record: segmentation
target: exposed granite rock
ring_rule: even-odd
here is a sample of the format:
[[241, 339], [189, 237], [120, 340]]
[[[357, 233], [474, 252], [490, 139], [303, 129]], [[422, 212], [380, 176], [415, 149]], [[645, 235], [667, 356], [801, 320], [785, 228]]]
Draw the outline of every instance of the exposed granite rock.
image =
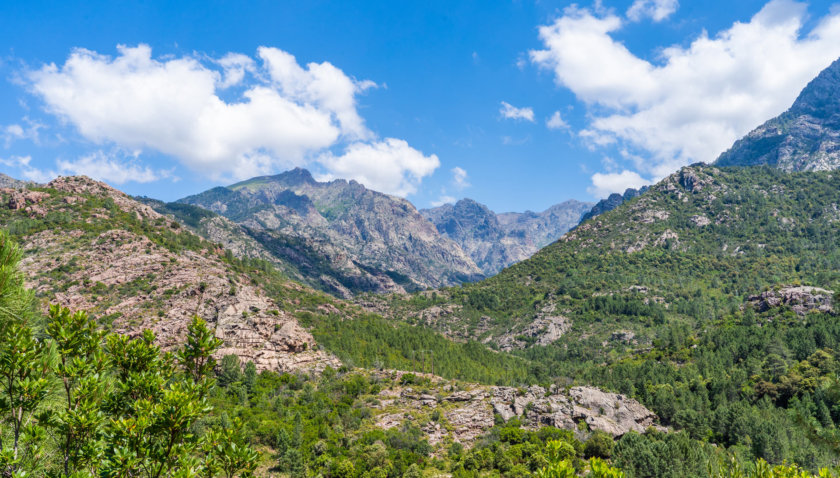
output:
[[[524, 389], [510, 387], [492, 387], [469, 384], [460, 384], [461, 390], [454, 390], [440, 378], [427, 375], [423, 375], [431, 380], [429, 393], [420, 393], [411, 388], [394, 387], [380, 391], [378, 407], [383, 411], [375, 419], [378, 427], [389, 428], [400, 426], [406, 421], [419, 421], [433, 446], [448, 437], [468, 446], [494, 426], [494, 413], [506, 420], [516, 417], [522, 418], [524, 426], [529, 429], [537, 429], [544, 426], [552, 426], [582, 433], [579, 423], [586, 423], [589, 430], [601, 430], [617, 438], [630, 431], [644, 432], [651, 427], [666, 430], [656, 425], [657, 416], [638, 402], [623, 395], [605, 392], [593, 387], [574, 387], [566, 391], [553, 386], [549, 391], [537, 385]], [[432, 422], [422, 423], [430, 410], [435, 409], [442, 411], [448, 425], [446, 433]], [[405, 372], [381, 372], [398, 380]]]
[[[20, 262], [29, 286], [40, 296], [50, 301], [78, 310], [86, 310], [107, 324], [114, 332], [136, 335], [146, 328], [155, 332], [159, 344], [167, 350], [182, 345], [190, 318], [196, 314], [206, 319], [223, 343], [216, 357], [234, 353], [244, 361], [252, 360], [259, 370], [322, 370], [326, 365], [339, 366], [340, 362], [317, 347], [311, 335], [248, 278], [231, 270], [221, 258], [223, 249], [185, 250], [173, 251], [151, 241], [147, 236], [116, 227], [105, 208], [85, 212], [86, 216], [74, 216], [90, 196], [110, 201], [122, 211], [132, 213], [150, 230], [161, 228], [181, 234], [189, 234], [147, 206], [106, 185], [84, 177], [68, 177], [55, 180], [47, 185], [47, 192], [3, 189], [0, 193], [11, 197], [0, 217], [4, 220], [36, 207], [44, 211], [57, 210], [86, 223], [103, 232], [69, 226], [44, 230], [25, 236], [20, 241], [26, 257]], [[300, 289], [299, 285], [288, 282], [288, 287]]]
[[771, 290], [749, 297], [748, 302], [760, 313], [776, 307], [787, 306], [801, 316], [813, 311], [828, 313], [833, 311], [833, 302], [834, 292], [822, 288], [806, 286], [788, 286], [775, 290]]
[[498, 344], [501, 350], [508, 351], [524, 348], [531, 344], [535, 345], [544, 346], [548, 345], [557, 340], [571, 328], [571, 322], [567, 317], [555, 315], [548, 315], [537, 318], [526, 327], [524, 329], [510, 332], [497, 338], [494, 342]]

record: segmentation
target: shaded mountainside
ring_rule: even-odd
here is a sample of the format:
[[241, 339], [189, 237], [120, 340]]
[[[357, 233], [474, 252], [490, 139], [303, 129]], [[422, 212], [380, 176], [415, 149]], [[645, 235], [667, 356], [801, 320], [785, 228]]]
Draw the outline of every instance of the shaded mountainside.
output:
[[463, 199], [454, 204], [446, 204], [436, 208], [420, 210], [421, 214], [434, 224], [441, 234], [455, 241], [473, 260], [484, 273], [489, 276], [512, 264], [528, 258], [541, 248], [557, 239], [579, 222], [582, 214], [589, 210], [592, 204], [571, 200], [555, 205], [542, 212], [506, 213], [496, 214], [484, 205], [470, 199]]
[[217, 213], [242, 226], [246, 234], [280, 262], [295, 265], [297, 277], [318, 288], [340, 296], [348, 297], [359, 292], [400, 292], [451, 285], [480, 278], [482, 273], [472, 260], [452, 241], [442, 237], [432, 225], [420, 215], [408, 201], [369, 190], [355, 181], [338, 180], [326, 183], [315, 181], [308, 171], [299, 168], [279, 175], [255, 178], [226, 188], [217, 187], [200, 194], [182, 199], [179, 203], [195, 205]]
[[720, 166], [739, 166], [768, 165], [777, 167], [787, 171], [816, 171], [836, 169], [840, 166], [840, 93], [840, 59], [838, 59], [807, 85], [789, 110], [777, 117], [766, 122], [735, 143], [732, 148], [722, 154], [715, 163]]

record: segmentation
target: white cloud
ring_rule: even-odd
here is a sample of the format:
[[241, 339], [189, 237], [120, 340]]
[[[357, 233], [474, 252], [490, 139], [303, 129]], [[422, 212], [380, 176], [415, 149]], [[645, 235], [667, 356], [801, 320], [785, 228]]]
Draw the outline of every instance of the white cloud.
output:
[[656, 22], [660, 22], [677, 11], [679, 4], [678, 0], [635, 0], [627, 12], [627, 17], [633, 21], [639, 21], [644, 18], [650, 18]]
[[770, 2], [747, 23], [739, 22], [714, 36], [703, 33], [686, 47], [674, 46], [664, 49], [657, 64], [638, 57], [611, 36], [625, 25], [622, 19], [609, 12], [596, 13], [572, 6], [552, 24], [541, 27], [539, 35], [546, 49], [530, 52], [531, 61], [553, 72], [557, 84], [568, 88], [590, 108], [591, 124], [580, 135], [597, 146], [616, 145], [634, 152], [634, 166], [643, 174], [661, 178], [682, 165], [698, 161], [712, 161], [736, 140], [763, 122], [787, 109], [807, 82], [840, 55], [840, 11], [819, 19], [810, 31], [802, 32], [807, 5], [787, 0], [775, 0]]
[[453, 204], [456, 202], [456, 198], [452, 196], [445, 195], [441, 195], [438, 199], [431, 202], [432, 207], [437, 207], [441, 206], [445, 204]]
[[546, 120], [546, 125], [548, 129], [556, 130], [561, 129], [565, 129], [570, 128], [568, 124], [562, 117], [560, 111], [555, 111], [551, 117]]
[[2, 138], [4, 145], [7, 149], [14, 141], [25, 139], [29, 139], [37, 144], [39, 141], [39, 130], [45, 127], [40, 123], [23, 117], [23, 122], [25, 122], [27, 126], [21, 126], [21, 124], [11, 124], [4, 127], [0, 128], [0, 138]]
[[502, 101], [501, 104], [500, 113], [504, 119], [524, 120], [534, 122], [535, 118], [533, 109], [529, 107], [518, 108], [506, 102]]
[[409, 146], [405, 140], [387, 138], [382, 141], [371, 143], [354, 143], [348, 146], [342, 155], [338, 156], [331, 153], [324, 154], [318, 161], [330, 172], [323, 179], [345, 178], [354, 179], [371, 189], [399, 196], [405, 196], [415, 192], [420, 181], [439, 167], [440, 162], [437, 156], [433, 154], [428, 156]]
[[[276, 48], [260, 47], [255, 58], [232, 52], [217, 60], [197, 57], [175, 57], [153, 58], [149, 45], [133, 47], [119, 46], [115, 58], [84, 49], [73, 50], [64, 65], [49, 64], [27, 74], [31, 91], [45, 101], [46, 108], [77, 129], [83, 138], [100, 145], [112, 144], [123, 150], [153, 150], [174, 158], [192, 170], [215, 179], [242, 179], [298, 166], [307, 166], [322, 159], [330, 173], [347, 178], [367, 178], [372, 186], [395, 193], [414, 190], [430, 164], [439, 164], [435, 155], [427, 157], [397, 139], [377, 140], [357, 111], [357, 96], [377, 84], [352, 78], [328, 62], [299, 65], [294, 56]], [[162, 175], [134, 161], [130, 163], [99, 159], [66, 163], [68, 168], [98, 171], [114, 180], [132, 175], [146, 179]], [[347, 145], [347, 155], [336, 157], [324, 152]], [[433, 161], [406, 160], [408, 150]], [[360, 156], [366, 152], [375, 156], [366, 160]], [[116, 170], [121, 166], [127, 167], [123, 175]], [[376, 163], [376, 172], [366, 166]]]
[[147, 166], [143, 166], [132, 160], [122, 160], [111, 157], [100, 151], [84, 156], [76, 160], [56, 160], [57, 167], [62, 174], [71, 175], [85, 175], [95, 179], [104, 181], [114, 184], [123, 184], [127, 182], [147, 183], [170, 177], [170, 171], [155, 171]]
[[45, 183], [55, 178], [59, 174], [54, 171], [48, 171], [33, 167], [30, 163], [32, 159], [28, 154], [27, 156], [13, 156], [7, 159], [0, 159], [0, 164], [17, 169], [19, 172], [18, 177], [25, 180], [33, 181], [37, 183]]
[[631, 188], [637, 189], [652, 182], [644, 178], [637, 173], [629, 170], [625, 170], [619, 173], [596, 173], [591, 176], [592, 186], [588, 188], [588, 192], [597, 197], [602, 198], [614, 193], [623, 193], [626, 189]]
[[455, 187], [459, 189], [464, 189], [471, 186], [468, 180], [468, 176], [467, 171], [460, 167], [455, 166], [451, 171], [452, 173], [452, 181]]

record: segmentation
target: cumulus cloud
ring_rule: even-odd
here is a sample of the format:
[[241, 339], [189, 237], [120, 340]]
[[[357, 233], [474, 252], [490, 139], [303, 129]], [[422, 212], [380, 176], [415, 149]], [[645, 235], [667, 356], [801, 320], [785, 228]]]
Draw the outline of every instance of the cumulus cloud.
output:
[[645, 18], [650, 18], [656, 22], [661, 22], [677, 11], [679, 4], [677, 0], [635, 0], [627, 12], [627, 17], [633, 21], [639, 21]]
[[546, 125], [548, 129], [556, 130], [569, 128], [568, 124], [562, 117], [560, 111], [555, 111], [546, 121]]
[[451, 171], [452, 175], [452, 181], [454, 186], [459, 189], [464, 189], [470, 186], [468, 179], [467, 171], [460, 167], [455, 166]]
[[446, 195], [445, 194], [440, 196], [437, 200], [432, 201], [431, 204], [433, 207], [437, 207], [441, 206], [445, 204], [453, 204], [456, 202], [456, 198], [452, 196]]
[[[233, 52], [214, 60], [196, 56], [154, 58], [150, 47], [142, 44], [135, 47], [120, 46], [114, 58], [84, 49], [73, 50], [63, 65], [48, 64], [27, 74], [30, 90], [44, 101], [46, 109], [77, 129], [82, 137], [99, 145], [112, 145], [125, 150], [153, 150], [173, 157], [188, 168], [214, 179], [242, 179], [298, 166], [307, 166], [323, 159], [322, 165], [335, 177], [366, 179], [370, 186], [396, 194], [414, 190], [430, 164], [437, 168], [437, 156], [426, 156], [396, 139], [377, 140], [357, 111], [357, 96], [377, 84], [352, 78], [329, 62], [300, 65], [292, 54], [276, 48], [260, 47], [255, 58]], [[153, 180], [164, 176], [134, 161], [129, 163], [95, 157], [66, 164], [67, 168], [98, 171], [115, 182], [124, 176], [115, 170], [126, 166], [126, 176], [139, 173], [136, 177]], [[347, 145], [347, 151], [342, 157], [324, 153]], [[375, 157], [362, 158], [368, 152]]]
[[624, 170], [619, 173], [595, 173], [592, 177], [592, 186], [588, 188], [588, 192], [597, 197], [602, 198], [614, 193], [623, 193], [626, 189], [631, 188], [637, 189], [652, 182], [644, 178], [634, 171]]
[[501, 104], [500, 113], [504, 119], [525, 120], [531, 122], [535, 122], [534, 110], [530, 107], [518, 108], [506, 102], [502, 101]]
[[407, 141], [391, 138], [387, 138], [382, 141], [371, 143], [358, 142], [349, 145], [341, 156], [326, 152], [319, 160], [329, 172], [323, 179], [345, 178], [354, 179], [371, 189], [399, 196], [405, 196], [415, 192], [422, 178], [431, 174], [441, 163], [435, 154], [427, 156], [408, 145]]
[[[673, 46], [663, 49], [657, 62], [650, 62], [634, 54], [612, 36], [625, 25], [625, 20], [612, 13], [569, 7], [554, 23], [539, 28], [539, 36], [546, 48], [529, 52], [532, 62], [552, 72], [558, 85], [568, 88], [589, 107], [591, 123], [580, 135], [597, 147], [611, 145], [629, 151], [632, 164], [641, 174], [659, 178], [686, 164], [698, 161], [712, 161], [736, 140], [764, 121], [779, 114], [789, 107], [805, 84], [840, 55], [840, 11], [819, 19], [809, 31], [803, 31], [807, 5], [789, 0], [775, 0], [768, 3], [746, 23], [740, 22], [713, 36], [703, 32], [687, 46]], [[658, 2], [644, 2], [649, 6]]]
[[155, 170], [139, 164], [134, 160], [110, 157], [101, 151], [98, 151], [75, 160], [58, 160], [56, 164], [61, 173], [67, 175], [85, 175], [95, 179], [117, 184], [123, 184], [127, 182], [147, 183], [170, 177], [171, 171]]
[[45, 183], [55, 178], [58, 174], [57, 172], [44, 170], [35, 167], [31, 165], [32, 157], [28, 155], [26, 156], [14, 156], [7, 158], [0, 158], [0, 164], [9, 167], [17, 169], [19, 173], [20, 178], [38, 183]]

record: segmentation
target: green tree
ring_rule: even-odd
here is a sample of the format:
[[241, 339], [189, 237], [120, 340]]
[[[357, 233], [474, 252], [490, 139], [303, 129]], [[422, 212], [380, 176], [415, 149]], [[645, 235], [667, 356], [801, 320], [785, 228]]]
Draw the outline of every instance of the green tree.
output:
[[74, 472], [82, 470], [94, 474], [103, 453], [102, 433], [106, 418], [100, 406], [107, 392], [107, 383], [103, 375], [108, 363], [102, 348], [104, 333], [97, 328], [96, 322], [80, 311], [73, 313], [68, 309], [52, 304], [49, 313], [49, 322], [46, 329], [54, 345], [57, 355], [57, 361], [54, 372], [60, 383], [63, 394], [61, 409], [46, 415], [46, 421], [58, 437], [58, 448], [62, 456], [62, 467], [64, 476], [69, 476]]
[[35, 314], [34, 297], [24, 286], [24, 279], [18, 267], [21, 252], [4, 231], [0, 231], [0, 419], [10, 435], [0, 434], [0, 473], [4, 476], [15, 476], [19, 473], [34, 473], [42, 465], [44, 430], [33, 418], [44, 402], [49, 390], [48, 374], [50, 369], [49, 352], [44, 342], [35, 338], [31, 326]]

